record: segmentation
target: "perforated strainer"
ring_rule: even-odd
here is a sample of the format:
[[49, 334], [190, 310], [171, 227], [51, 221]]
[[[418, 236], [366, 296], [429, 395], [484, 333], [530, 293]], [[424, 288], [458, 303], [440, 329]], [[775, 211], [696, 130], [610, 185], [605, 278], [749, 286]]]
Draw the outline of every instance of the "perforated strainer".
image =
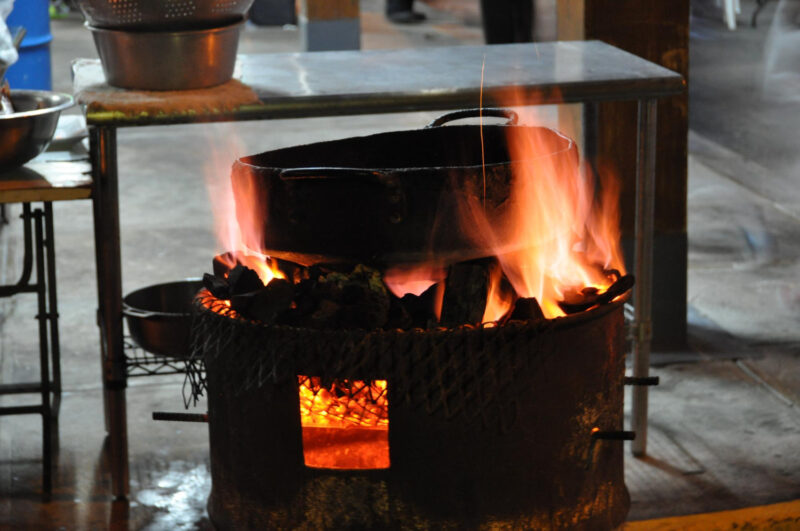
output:
[[202, 29], [226, 25], [244, 17], [254, 0], [78, 0], [79, 5], [87, 20], [91, 26], [117, 30], [138, 31]]

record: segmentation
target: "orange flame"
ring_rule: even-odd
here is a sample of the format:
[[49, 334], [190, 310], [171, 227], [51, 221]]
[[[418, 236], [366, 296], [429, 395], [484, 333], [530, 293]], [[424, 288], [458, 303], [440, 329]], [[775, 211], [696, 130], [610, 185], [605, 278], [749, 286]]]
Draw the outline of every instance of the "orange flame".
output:
[[235, 253], [219, 255], [219, 259], [224, 263], [224, 265], [231, 269], [238, 264], [245, 266], [255, 271], [265, 286], [274, 278], [286, 279], [285, 275], [278, 267], [276, 261], [266, 255], [247, 250], [241, 251]]
[[502, 289], [502, 281], [503, 273], [502, 269], [498, 267], [494, 267], [490, 272], [489, 285], [485, 311], [482, 319], [482, 323], [494, 323], [500, 321], [511, 309], [514, 302], [514, 294], [507, 290]]
[[[527, 127], [510, 127], [507, 139], [512, 166], [512, 183], [507, 206], [500, 216], [489, 220], [480, 202], [472, 200], [462, 208], [462, 225], [478, 242], [491, 248], [499, 260], [503, 271], [519, 297], [537, 297], [546, 318], [552, 318], [565, 315], [558, 305], [567, 291], [593, 286], [603, 291], [613, 282], [602, 270], [612, 268], [625, 272], [619, 242], [617, 198], [620, 186], [609, 173], [599, 184], [591, 173], [581, 167], [576, 147], [572, 141], [549, 128]], [[493, 290], [485, 319], [492, 320], [501, 309], [510, 305], [497, 290]], [[532, 109], [519, 108], [521, 124], [537, 123]]]
[[420, 265], [398, 266], [390, 268], [384, 273], [383, 278], [384, 283], [391, 292], [396, 296], [400, 298], [409, 293], [418, 296], [425, 292], [430, 286], [446, 278], [447, 271], [443, 268], [429, 264], [422, 264]]
[[[239, 263], [256, 271], [265, 285], [274, 278], [286, 278], [277, 267], [276, 263], [265, 254], [263, 249], [252, 249], [247, 247], [244, 242], [256, 242], [263, 241], [263, 233], [258, 233], [264, 223], [246, 223], [244, 230], [239, 222], [239, 218], [257, 220], [263, 219], [263, 212], [256, 211], [257, 207], [253, 205], [250, 210], [243, 210], [251, 205], [239, 205], [238, 213], [229, 176], [232, 162], [244, 154], [244, 146], [238, 136], [229, 124], [221, 124], [217, 127], [225, 128], [225, 134], [216, 135], [206, 146], [210, 161], [205, 168], [206, 182], [214, 220], [217, 240], [222, 252], [230, 251]], [[231, 268], [235, 267], [235, 262], [224, 264]], [[243, 230], [252, 231], [243, 235]]]
[[445, 286], [444, 281], [448, 272], [444, 267], [430, 263], [422, 264], [398, 266], [388, 269], [383, 276], [384, 283], [387, 287], [396, 297], [400, 298], [409, 293], [418, 296], [422, 294], [434, 284], [439, 283], [433, 298], [433, 312], [438, 321], [441, 317]]

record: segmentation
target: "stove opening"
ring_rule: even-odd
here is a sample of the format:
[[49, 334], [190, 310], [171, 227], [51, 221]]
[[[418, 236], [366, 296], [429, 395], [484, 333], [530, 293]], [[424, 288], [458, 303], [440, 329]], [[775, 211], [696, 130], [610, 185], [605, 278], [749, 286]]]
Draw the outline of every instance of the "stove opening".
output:
[[307, 467], [331, 469], [385, 469], [390, 467], [388, 431], [389, 427], [387, 384], [385, 380], [362, 381], [356, 380], [327, 380], [317, 377], [298, 376], [298, 381], [304, 462]]

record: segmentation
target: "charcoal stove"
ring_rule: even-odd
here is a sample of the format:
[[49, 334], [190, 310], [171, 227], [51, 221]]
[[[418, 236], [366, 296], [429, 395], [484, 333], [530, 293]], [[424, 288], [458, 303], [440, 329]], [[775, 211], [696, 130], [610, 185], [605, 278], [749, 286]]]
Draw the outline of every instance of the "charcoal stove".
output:
[[[619, 439], [623, 424], [624, 337], [622, 300], [583, 313], [542, 323], [511, 321], [500, 327], [402, 331], [324, 331], [260, 325], [240, 317], [207, 292], [198, 299], [198, 325], [205, 335], [197, 347], [206, 360], [212, 487], [208, 503], [209, 516], [218, 528], [388, 529], [417, 527], [464, 528], [498, 525], [514, 528], [614, 528], [624, 521], [630, 501], [623, 479], [623, 447]], [[386, 469], [344, 470], [313, 468], [305, 465], [297, 374], [387, 381], [390, 466]], [[241, 358], [248, 351], [254, 358], [243, 364]], [[349, 367], [340, 360], [360, 360]]]
[[[485, 528], [604, 529], [621, 525], [630, 506], [622, 466], [623, 415], [624, 356], [623, 305], [633, 280], [619, 271], [617, 255], [596, 241], [593, 189], [579, 189], [590, 180], [580, 170], [574, 142], [550, 129], [516, 125], [516, 115], [502, 110], [491, 113], [510, 118], [506, 125], [437, 127], [458, 113], [425, 130], [377, 135], [268, 152], [236, 161], [231, 177], [237, 207], [236, 216], [246, 247], [276, 258], [256, 258], [271, 271], [266, 278], [243, 266], [244, 253], [221, 254], [196, 301], [190, 377], [195, 395], [207, 392], [212, 484], [207, 510], [214, 524], [221, 529], [258, 528], [295, 529]], [[536, 291], [520, 280], [532, 250], [543, 253], [553, 243], [566, 254], [583, 256], [569, 267], [582, 270], [577, 281]], [[447, 274], [410, 301], [401, 293], [387, 294], [393, 267], [418, 268], [422, 263], [445, 269]], [[563, 245], [547, 232], [533, 244], [514, 237], [530, 231], [531, 212], [562, 217], [569, 236], [586, 223], [582, 239]], [[438, 311], [422, 320], [408, 312], [436, 290]], [[322, 424], [311, 421], [314, 400], [328, 396]], [[520, 135], [535, 151], [519, 156], [508, 139]], [[540, 177], [556, 195], [541, 199], [530, 187]], [[371, 425], [350, 417], [355, 404], [378, 419]], [[391, 150], [402, 146], [424, 145], [414, 156], [402, 158]], [[489, 227], [490, 235], [470, 233], [465, 226]], [[508, 304], [490, 316], [490, 306], [508, 299]], [[359, 205], [368, 209], [364, 217], [353, 213]], [[557, 191], [574, 194], [563, 202]], [[538, 210], [523, 200], [531, 195]], [[296, 169], [297, 160], [312, 165]]]

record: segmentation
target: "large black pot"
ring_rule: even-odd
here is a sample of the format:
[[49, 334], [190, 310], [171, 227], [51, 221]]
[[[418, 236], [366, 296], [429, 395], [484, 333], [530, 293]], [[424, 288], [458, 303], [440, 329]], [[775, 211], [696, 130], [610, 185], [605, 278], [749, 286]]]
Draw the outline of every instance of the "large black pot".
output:
[[434, 259], [450, 262], [494, 254], [462, 230], [459, 210], [469, 198], [482, 202], [491, 222], [502, 218], [512, 181], [514, 166], [524, 161], [510, 161], [507, 136], [514, 128], [534, 130], [549, 148], [546, 156], [556, 158], [555, 164], [578, 165], [578, 153], [573, 141], [552, 129], [517, 126], [515, 112], [499, 109], [483, 109], [483, 115], [504, 116], [510, 119], [505, 125], [459, 125], [441, 127], [445, 122], [458, 118], [478, 115], [478, 110], [460, 111], [442, 116], [425, 129], [384, 133], [275, 150], [243, 158], [234, 163], [231, 176], [239, 223], [247, 246], [306, 265], [321, 262], [358, 262], [379, 265], [422, 262]]
[[130, 293], [123, 299], [123, 311], [131, 337], [138, 346], [151, 353], [168, 357], [185, 358], [189, 356], [192, 305], [195, 295], [203, 286], [201, 279], [188, 279], [186, 280], [148, 286]]

